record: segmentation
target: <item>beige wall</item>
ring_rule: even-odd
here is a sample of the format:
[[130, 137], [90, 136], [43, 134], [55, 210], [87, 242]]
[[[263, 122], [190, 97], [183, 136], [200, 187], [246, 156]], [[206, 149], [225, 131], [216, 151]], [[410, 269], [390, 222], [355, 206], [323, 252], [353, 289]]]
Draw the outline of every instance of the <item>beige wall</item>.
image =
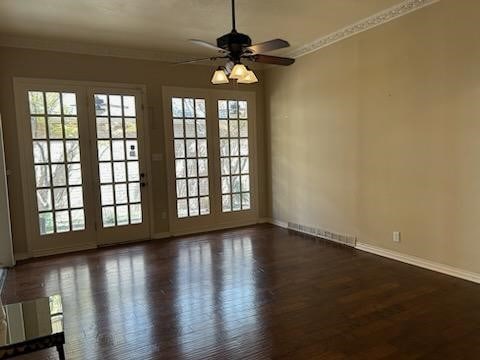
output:
[[[147, 88], [147, 98], [149, 109], [151, 153], [164, 153], [164, 145], [162, 97], [162, 86], [177, 86], [202, 88], [209, 87], [212, 68], [208, 66], [174, 66], [159, 62], [52, 52], [0, 47], [0, 105], [4, 126], [7, 167], [13, 172], [9, 188], [12, 217], [12, 229], [15, 253], [27, 252], [22, 194], [13, 90], [13, 77], [23, 77], [127, 83], [145, 84]], [[257, 95], [257, 135], [259, 139], [258, 161], [259, 165], [259, 206], [260, 216], [266, 216], [266, 199], [265, 154], [263, 110], [264, 99], [263, 82], [258, 85], [242, 86], [239, 90], [255, 91]], [[156, 233], [168, 232], [168, 219], [162, 217], [162, 213], [167, 213], [166, 179], [164, 162], [152, 162], [151, 183], [153, 187], [155, 213], [153, 217]]]
[[[443, 0], [438, 3], [299, 59], [293, 67], [266, 71], [266, 109], [270, 138], [271, 213], [274, 218], [356, 235], [359, 241], [472, 271], [480, 272], [480, 114], [480, 3], [472, 0]], [[402, 241], [398, 244], [392, 242], [392, 233], [395, 229], [402, 232]]]

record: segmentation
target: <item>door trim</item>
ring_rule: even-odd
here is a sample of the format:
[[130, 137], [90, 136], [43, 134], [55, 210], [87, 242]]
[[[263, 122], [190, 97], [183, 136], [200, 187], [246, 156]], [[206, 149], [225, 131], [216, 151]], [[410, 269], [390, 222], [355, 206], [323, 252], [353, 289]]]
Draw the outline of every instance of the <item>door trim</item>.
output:
[[[43, 256], [65, 252], [69, 252], [95, 248], [99, 246], [98, 234], [95, 230], [95, 241], [86, 243], [85, 244], [52, 249], [47, 248], [41, 249], [36, 249], [33, 245], [33, 239], [35, 236], [34, 228], [38, 226], [37, 219], [31, 216], [31, 209], [36, 208], [36, 204], [29, 191], [34, 185], [30, 176], [26, 176], [31, 170], [29, 167], [31, 163], [27, 149], [22, 145], [25, 140], [25, 135], [31, 135], [24, 117], [25, 117], [23, 91], [28, 86], [38, 87], [42, 86], [46, 88], [51, 87], [67, 87], [76, 88], [81, 92], [83, 99], [78, 98], [78, 101], [86, 101], [80, 105], [86, 109], [87, 121], [91, 121], [88, 111], [88, 91], [92, 88], [113, 88], [138, 91], [141, 97], [144, 126], [144, 156], [145, 166], [149, 182], [151, 182], [151, 176], [152, 170], [149, 131], [149, 121], [147, 109], [146, 88], [145, 84], [89, 81], [65, 80], [42, 78], [14, 77], [13, 80], [15, 111], [15, 117], [17, 129], [17, 135], [20, 164], [20, 173], [22, 188], [22, 193], [26, 230], [25, 228], [27, 251], [28, 257], [36, 257]], [[146, 210], [145, 212], [149, 222], [149, 240], [154, 233], [154, 225], [153, 216], [154, 212], [153, 201], [153, 191], [151, 186], [147, 186], [147, 199], [144, 199]], [[88, 149], [89, 157], [90, 158], [91, 149]], [[90, 161], [87, 166], [93, 166]], [[90, 133], [90, 141], [92, 141]]]

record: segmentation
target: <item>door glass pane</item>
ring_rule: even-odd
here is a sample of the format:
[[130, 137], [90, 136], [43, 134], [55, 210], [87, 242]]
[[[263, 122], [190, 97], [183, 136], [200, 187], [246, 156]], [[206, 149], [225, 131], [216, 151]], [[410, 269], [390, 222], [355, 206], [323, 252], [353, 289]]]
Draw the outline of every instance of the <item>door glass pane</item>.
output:
[[171, 102], [172, 110], [173, 136], [174, 140], [172, 145], [174, 149], [175, 163], [177, 214], [178, 218], [184, 218], [210, 214], [209, 193], [208, 164], [207, 129], [205, 117], [206, 116], [205, 99], [181, 98], [172, 98]]
[[141, 185], [141, 177], [139, 171], [139, 151], [138, 147], [135, 96], [110, 94], [94, 94], [96, 118], [97, 146], [97, 156], [99, 171], [102, 213], [102, 223], [104, 228], [134, 224], [139, 224], [143, 222], [142, 210]]
[[218, 107], [219, 132], [221, 184], [222, 196], [222, 211], [225, 212], [247, 210], [251, 209], [249, 154], [248, 123], [248, 105], [246, 101], [240, 100], [218, 100]]
[[80, 231], [85, 229], [84, 213], [81, 160], [77, 117], [77, 99], [75, 93], [63, 92], [28, 91], [33, 152], [38, 214], [40, 235], [44, 235], [72, 231]]

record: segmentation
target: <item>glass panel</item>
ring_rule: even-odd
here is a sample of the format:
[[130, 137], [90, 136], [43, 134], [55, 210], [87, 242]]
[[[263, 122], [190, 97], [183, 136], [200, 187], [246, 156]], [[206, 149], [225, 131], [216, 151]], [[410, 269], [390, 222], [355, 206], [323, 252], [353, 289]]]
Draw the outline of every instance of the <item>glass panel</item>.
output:
[[175, 160], [176, 177], [179, 178], [184, 178], [186, 177], [186, 173], [185, 160], [183, 159], [179, 159], [181, 160]]
[[200, 178], [199, 181], [199, 195], [201, 196], [205, 196], [209, 195], [209, 187], [208, 178]]
[[132, 203], [140, 202], [141, 201], [140, 188], [140, 183], [131, 183], [128, 185], [129, 189], [129, 201]]
[[230, 120], [229, 123], [229, 128], [230, 134], [229, 132], [230, 137], [238, 137], [239, 132], [238, 127], [238, 121], [236, 120]]
[[129, 160], [138, 160], [138, 144], [136, 140], [128, 140], [127, 142], [126, 140], [127, 158]]
[[178, 98], [172, 98], [172, 113], [173, 117], [182, 118], [183, 116], [183, 110], [182, 99]]
[[[178, 218], [183, 218], [191, 216], [207, 215], [210, 211], [208, 181], [208, 163], [207, 134], [205, 99], [181, 98], [172, 98], [172, 119], [174, 143], [177, 208], [177, 214]], [[186, 117], [185, 121], [179, 117]], [[200, 200], [201, 195], [204, 199]]]
[[195, 99], [196, 113], [195, 113], [197, 118], [205, 118], [206, 116], [205, 103], [205, 99]]
[[242, 175], [241, 178], [241, 190], [242, 192], [246, 192], [250, 191], [250, 186], [249, 175]]
[[231, 195], [222, 195], [222, 210], [223, 212], [227, 212], [231, 211]]
[[65, 115], [77, 115], [76, 95], [73, 93], [62, 93], [63, 113]]
[[96, 94], [95, 96], [94, 94], [95, 107], [96, 115], [99, 116], [103, 116], [108, 115], [108, 100], [106, 95], [104, 95]]
[[241, 194], [232, 194], [232, 210], [235, 211], [241, 210]]
[[242, 193], [242, 209], [246, 210], [249, 209], [250, 209], [250, 193]]
[[45, 235], [54, 233], [54, 220], [52, 211], [47, 213], [40, 213], [39, 215], [39, 219], [40, 235]]
[[239, 129], [240, 137], [248, 137], [248, 122], [244, 120], [240, 120], [239, 123]]
[[113, 187], [112, 185], [101, 185], [101, 200], [102, 206], [105, 205], [110, 205], [114, 204]]
[[238, 156], [239, 154], [239, 140], [237, 139], [231, 139], [230, 142], [230, 156]]
[[132, 224], [138, 224], [142, 223], [142, 212], [141, 205], [139, 204], [133, 204], [131, 205], [130, 206], [130, 220]]
[[222, 178], [222, 193], [224, 194], [229, 193], [231, 192], [230, 187], [230, 178], [229, 176], [225, 176], [223, 177]]
[[122, 205], [116, 207], [117, 223], [117, 225], [121, 226], [124, 225], [128, 225], [129, 223], [129, 209], [128, 205]]
[[247, 101], [240, 101], [238, 102], [239, 114], [239, 118], [244, 119], [248, 118], [247, 103]]
[[106, 227], [111, 227], [115, 226], [115, 224], [116, 218], [114, 208], [113, 206], [108, 206], [110, 207], [103, 207], [102, 210], [102, 214], [103, 226]]
[[78, 209], [76, 210], [72, 210], [71, 212], [72, 226], [72, 230], [76, 231], [79, 230], [84, 230], [85, 228], [85, 221], [84, 210], [82, 209]]
[[49, 138], [52, 139], [62, 139], [63, 135], [62, 122], [60, 117], [48, 117], [48, 126]]
[[133, 96], [123, 96], [123, 102], [124, 116], [130, 116], [134, 117], [136, 116], [136, 112], [135, 97]]
[[64, 125], [65, 137], [71, 139], [75, 139], [79, 138], [79, 134], [77, 118], [75, 117], [68, 117], [64, 118]]
[[43, 92], [34, 91], [30, 91], [28, 92], [29, 98], [29, 104], [30, 114], [45, 114], [44, 97], [44, 96]]
[[193, 119], [186, 119], [185, 122], [185, 137], [190, 138], [194, 138], [196, 137], [195, 124], [195, 120]]
[[204, 158], [206, 159], [198, 159], [198, 176], [200, 176], [204, 177], [208, 176], [208, 159]]
[[56, 213], [55, 211], [56, 225], [56, 231], [59, 233], [66, 232], [70, 231], [69, 211], [57, 211]]
[[184, 117], [188, 118], [192, 118], [195, 116], [194, 109], [194, 99], [193, 99], [188, 98], [184, 99]]
[[80, 160], [80, 148], [79, 141], [74, 140], [70, 140], [65, 142], [67, 158], [68, 163], [69, 162], [79, 162]]
[[111, 134], [112, 138], [122, 138], [124, 137], [123, 130], [123, 123], [122, 118], [111, 118]]
[[109, 95], [109, 104], [110, 116], [122, 116], [122, 100], [120, 95]]
[[98, 117], [96, 118], [97, 138], [102, 139], [106, 139], [110, 138], [110, 130], [108, 118]]
[[113, 160], [125, 160], [125, 144], [123, 140], [113, 140], [112, 143], [112, 156]]
[[183, 120], [184, 119], [174, 119], [173, 122], [174, 137], [177, 138], [182, 138], [184, 137]]
[[231, 157], [233, 158], [230, 158], [231, 172], [231, 174], [239, 174], [240, 172], [239, 162], [239, 158], [235, 157]]
[[218, 116], [219, 118], [224, 119], [228, 118], [228, 110], [227, 101], [225, 100], [221, 100], [219, 101], [218, 102]]
[[228, 121], [226, 120], [220, 120], [219, 123], [219, 134], [220, 138], [226, 138], [229, 136]]
[[32, 138], [35, 139], [45, 139], [47, 138], [46, 127], [46, 122], [45, 117], [41, 117], [37, 116], [38, 117], [31, 117], [31, 122]]
[[240, 177], [238, 176], [232, 176], [231, 179], [231, 183], [232, 189], [230, 190], [234, 193], [240, 192]]
[[99, 171], [100, 183], [113, 183], [112, 170], [111, 164], [112, 163], [109, 162], [105, 163], [99, 163]]
[[136, 119], [134, 118], [125, 118], [125, 137], [128, 138], [137, 138], [137, 130]]
[[45, 163], [49, 162], [49, 158], [48, 145], [47, 141], [33, 141], [34, 162], [36, 164], [41, 163]]
[[126, 166], [124, 162], [115, 162], [114, 165], [114, 181], [117, 182], [126, 182], [127, 179], [126, 174]]
[[36, 186], [39, 187], [49, 187], [50, 185], [50, 170], [49, 165], [37, 165], [35, 166], [35, 170]]
[[62, 141], [50, 141], [50, 146], [51, 162], [54, 163], [64, 162], [65, 161], [64, 148], [64, 142]]
[[83, 192], [81, 187], [71, 187], [72, 188], [69, 188], [70, 195], [69, 193], [70, 199], [70, 208], [79, 208], [83, 207]]
[[128, 203], [128, 199], [127, 188], [126, 184], [116, 184], [115, 187], [115, 203], [118, 204], [124, 204]]
[[187, 171], [188, 177], [196, 177], [197, 175], [197, 160], [195, 159], [188, 159], [187, 162]]
[[206, 126], [206, 120], [198, 120], [196, 121], [197, 127], [197, 137], [200, 138], [206, 138], [207, 131]]
[[61, 114], [61, 110], [60, 93], [56, 92], [46, 92], [46, 96], [47, 114], [48, 114], [54, 115]]
[[230, 163], [229, 158], [221, 158], [221, 175], [229, 175], [230, 173]]
[[132, 161], [127, 163], [128, 181], [137, 181], [140, 179], [139, 172], [139, 165], [138, 161]]
[[52, 206], [51, 191], [50, 189], [41, 189], [37, 190], [37, 199], [38, 209], [39, 211], [43, 211], [52, 210]]
[[229, 118], [232, 119], [238, 118], [238, 105], [237, 101], [233, 100], [229, 100], [231, 101], [228, 101], [229, 114]]
[[67, 181], [66, 180], [66, 174], [65, 165], [63, 164], [54, 164], [52, 165], [51, 166], [51, 172], [52, 176], [53, 186], [65, 186]]
[[68, 167], [68, 184], [71, 185], [81, 185], [82, 183], [82, 178], [81, 165], [79, 164], [69, 164]]
[[205, 215], [210, 213], [210, 209], [209, 198], [207, 197], [203, 197], [201, 198], [200, 199], [200, 213], [201, 215]]
[[54, 193], [53, 191], [54, 197], [54, 206], [56, 210], [67, 209], [68, 207], [68, 195], [66, 186], [61, 188], [54, 188]]
[[185, 199], [180, 199], [178, 200], [177, 201], [177, 215], [179, 218], [183, 218], [188, 217], [188, 209], [187, 200]]

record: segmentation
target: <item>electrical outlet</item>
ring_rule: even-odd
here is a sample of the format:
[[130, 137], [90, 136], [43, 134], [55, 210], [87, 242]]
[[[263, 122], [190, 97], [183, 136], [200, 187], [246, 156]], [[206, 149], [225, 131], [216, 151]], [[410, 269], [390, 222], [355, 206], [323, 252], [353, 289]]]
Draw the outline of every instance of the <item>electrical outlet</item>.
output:
[[399, 243], [401, 240], [401, 235], [399, 231], [394, 231], [393, 234], [392, 238], [393, 242], [395, 242]]

